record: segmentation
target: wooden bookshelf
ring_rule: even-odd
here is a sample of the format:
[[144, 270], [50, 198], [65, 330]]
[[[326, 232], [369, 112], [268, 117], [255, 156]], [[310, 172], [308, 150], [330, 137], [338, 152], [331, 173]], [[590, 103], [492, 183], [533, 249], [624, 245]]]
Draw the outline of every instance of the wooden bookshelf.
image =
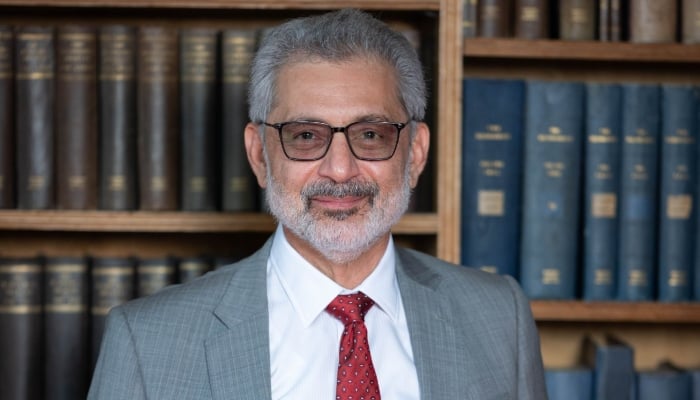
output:
[[620, 323], [685, 324], [700, 324], [700, 302], [676, 303], [644, 302], [597, 302], [575, 301], [540, 301], [531, 301], [531, 306], [534, 317], [539, 322], [543, 322]]

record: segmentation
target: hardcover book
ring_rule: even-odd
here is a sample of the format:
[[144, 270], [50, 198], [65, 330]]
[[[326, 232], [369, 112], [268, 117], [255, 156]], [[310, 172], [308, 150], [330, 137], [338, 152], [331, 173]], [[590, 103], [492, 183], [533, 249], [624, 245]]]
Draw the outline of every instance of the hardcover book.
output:
[[690, 85], [662, 84], [661, 105], [662, 111], [660, 185], [658, 276], [658, 301], [689, 301], [692, 297], [692, 286], [695, 221], [696, 188], [698, 181], [696, 160], [698, 156], [698, 126], [700, 111], [700, 90]]
[[16, 32], [16, 92], [15, 99], [17, 152], [16, 156], [17, 168], [17, 206], [22, 209], [49, 209], [55, 206], [54, 144], [55, 140], [54, 125], [54, 110], [55, 78], [54, 33], [53, 28], [40, 26], [21, 26]]
[[0, 209], [15, 208], [15, 173], [14, 106], [14, 34], [11, 27], [4, 25], [0, 25]]
[[559, 5], [559, 38], [565, 40], [594, 40], [596, 37], [596, 2], [592, 0], [560, 0]]
[[56, 96], [61, 101], [56, 101], [56, 173], [57, 205], [58, 209], [97, 209], [97, 170], [98, 140], [97, 133], [97, 39], [94, 31], [91, 27], [67, 25], [59, 27], [57, 32], [56, 67]]
[[462, 28], [462, 38], [472, 38], [477, 36], [477, 28], [478, 0], [462, 0], [463, 7]]
[[515, 37], [523, 39], [545, 39], [549, 37], [549, 0], [516, 0], [515, 9]]
[[682, 42], [688, 44], [693, 44], [700, 43], [700, 1], [696, 0], [682, 0]]
[[603, 41], [611, 41], [611, 0], [598, 0], [598, 11], [597, 36], [598, 40]]
[[512, 36], [511, 21], [511, 14], [514, 0], [478, 0], [478, 17], [477, 28], [479, 37], [495, 38], [498, 37], [508, 37]]
[[520, 228], [521, 181], [525, 84], [519, 80], [504, 80], [471, 78], [464, 81], [462, 192], [462, 241], [461, 252], [463, 265], [501, 274], [508, 274], [517, 278], [518, 267]]
[[215, 29], [195, 28], [189, 28], [181, 30], [180, 45], [181, 140], [182, 144], [181, 171], [181, 208], [185, 211], [214, 211], [218, 208], [219, 188], [217, 173], [219, 169], [217, 153], [219, 149], [217, 138], [218, 138], [218, 79], [218, 33]]
[[648, 301], [655, 299], [655, 292], [657, 251], [658, 167], [660, 127], [660, 90], [658, 85], [625, 83], [623, 87], [622, 133], [623, 137], [621, 158], [618, 263], [618, 299], [632, 301]]
[[676, 0], [629, 0], [629, 40], [634, 43], [672, 43], [676, 41], [677, 16], [678, 5]]
[[579, 220], [581, 192], [580, 186], [584, 116], [584, 85], [578, 82], [528, 81], [526, 89], [525, 138], [522, 226], [520, 255], [520, 280], [525, 292], [530, 298], [543, 299], [571, 299], [577, 296], [579, 243]]
[[616, 338], [608, 336], [601, 341], [596, 341], [586, 336], [583, 346], [583, 357], [586, 364], [594, 369], [593, 386], [593, 400], [625, 400], [630, 399], [635, 385], [634, 352], [633, 348]]
[[591, 368], [581, 367], [577, 368], [555, 369], [545, 369], [545, 382], [548, 398], [548, 400], [596, 400], [593, 396], [593, 372]]
[[622, 121], [620, 116], [622, 111], [622, 90], [619, 85], [606, 83], [586, 83], [586, 139], [584, 147], [584, 172], [583, 255], [583, 299], [588, 300], [615, 300], [617, 265], [618, 193], [620, 176], [619, 161], [620, 157]]
[[136, 155], [137, 131], [136, 111], [137, 107], [136, 64], [136, 31], [131, 27], [120, 25], [105, 25], [100, 27], [99, 40], [99, 61], [100, 153], [99, 157], [100, 165], [99, 194], [100, 208], [107, 210], [133, 210], [137, 208], [137, 195], [136, 191], [137, 181]]
[[637, 373], [637, 391], [638, 395], [637, 400], [691, 400], [693, 395], [693, 386], [692, 377], [689, 372], [674, 368], [661, 366], [659, 369], [653, 370], [641, 371]]
[[198, 277], [203, 275], [212, 269], [211, 261], [206, 257], [185, 257], [187, 258], [180, 259], [178, 265], [178, 282], [185, 283], [197, 278]]
[[175, 283], [176, 271], [174, 260], [170, 258], [152, 258], [147, 259], [139, 259], [136, 268], [137, 281], [136, 292], [136, 297], [141, 297], [148, 296], [171, 284]]

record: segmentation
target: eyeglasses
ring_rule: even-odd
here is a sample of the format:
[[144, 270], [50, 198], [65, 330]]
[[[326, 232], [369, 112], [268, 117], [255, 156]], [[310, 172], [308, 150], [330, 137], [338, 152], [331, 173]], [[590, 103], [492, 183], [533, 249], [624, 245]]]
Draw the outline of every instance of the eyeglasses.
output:
[[409, 123], [384, 122], [370, 122], [362, 121], [354, 122], [344, 127], [334, 127], [323, 122], [307, 121], [290, 121], [274, 124], [265, 122], [261, 124], [277, 129], [284, 153], [290, 160], [299, 161], [314, 161], [323, 158], [328, 151], [335, 133], [340, 132], [345, 134], [351, 152], [358, 160], [377, 161], [390, 159], [394, 154], [397, 147], [400, 132]]

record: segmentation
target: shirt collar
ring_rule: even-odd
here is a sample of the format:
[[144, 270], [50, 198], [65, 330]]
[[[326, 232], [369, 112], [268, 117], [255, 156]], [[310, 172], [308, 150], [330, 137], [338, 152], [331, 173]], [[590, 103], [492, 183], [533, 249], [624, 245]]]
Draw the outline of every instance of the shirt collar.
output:
[[400, 297], [395, 271], [395, 254], [394, 243], [391, 236], [386, 250], [373, 272], [357, 287], [351, 290], [343, 288], [321, 272], [302, 257], [288, 242], [280, 225], [276, 230], [271, 249], [269, 266], [277, 276], [285, 294], [306, 328], [324, 311], [326, 306], [339, 294], [347, 294], [361, 291], [370, 297], [375, 303], [375, 307], [383, 311], [394, 321], [398, 320]]

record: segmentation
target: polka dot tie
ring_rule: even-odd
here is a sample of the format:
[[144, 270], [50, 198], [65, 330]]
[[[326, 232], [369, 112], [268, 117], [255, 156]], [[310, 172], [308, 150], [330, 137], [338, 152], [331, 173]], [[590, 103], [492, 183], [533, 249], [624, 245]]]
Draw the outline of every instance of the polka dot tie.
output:
[[336, 400], [380, 400], [380, 393], [376, 373], [372, 361], [368, 341], [367, 329], [364, 320], [365, 315], [375, 302], [363, 293], [359, 292], [351, 295], [339, 295], [327, 306], [326, 311], [342, 322], [345, 328], [340, 340], [339, 361], [337, 377]]

